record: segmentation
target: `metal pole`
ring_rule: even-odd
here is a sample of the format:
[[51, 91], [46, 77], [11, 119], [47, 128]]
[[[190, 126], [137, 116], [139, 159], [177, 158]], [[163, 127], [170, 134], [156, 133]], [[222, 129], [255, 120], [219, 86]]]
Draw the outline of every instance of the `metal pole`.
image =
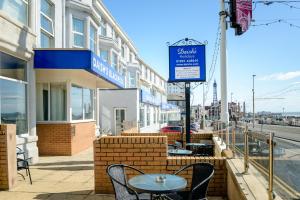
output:
[[202, 115], [203, 121], [203, 130], [204, 130], [206, 126], [205, 111], [205, 86], [203, 83], [203, 111]]
[[236, 154], [235, 147], [235, 142], [236, 128], [237, 124], [235, 124], [235, 127], [232, 127], [232, 146], [233, 158], [235, 158], [235, 152]]
[[252, 75], [253, 77], [253, 90], [252, 88], [253, 96], [253, 129], [255, 126], [255, 98], [254, 83], [254, 79], [256, 75]]
[[[227, 24], [226, 21], [227, 13], [225, 9], [225, 0], [220, 0], [220, 14], [221, 20], [220, 18], [221, 28], [221, 33], [220, 52], [220, 66], [221, 92], [221, 121], [224, 123], [226, 128], [229, 123], [228, 109], [227, 92], [227, 80], [226, 51], [226, 28]], [[226, 129], [226, 141], [229, 137], [228, 138], [229, 133], [227, 127]], [[228, 144], [228, 141], [225, 142]]]
[[274, 196], [273, 191], [273, 183], [274, 167], [273, 169], [274, 165], [274, 160], [273, 156], [274, 150], [274, 141], [273, 143], [274, 137], [274, 133], [270, 133], [269, 142], [269, 199], [272, 200], [273, 200]]
[[185, 85], [185, 94], [186, 110], [186, 124], [185, 122], [186, 130], [186, 143], [190, 143], [190, 82], [186, 82]]
[[244, 134], [244, 174], [247, 174], [248, 172], [249, 166], [249, 162], [248, 158], [249, 160], [248, 154], [249, 156], [248, 141], [248, 127], [246, 124], [246, 128]]

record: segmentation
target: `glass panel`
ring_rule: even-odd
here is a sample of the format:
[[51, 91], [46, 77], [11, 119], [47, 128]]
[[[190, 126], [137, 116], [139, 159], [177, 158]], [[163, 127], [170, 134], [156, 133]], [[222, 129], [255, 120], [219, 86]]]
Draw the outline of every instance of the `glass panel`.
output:
[[96, 52], [96, 29], [92, 26], [90, 26], [90, 49], [94, 52]]
[[147, 126], [151, 125], [150, 124], [150, 109], [148, 105], [147, 110]]
[[28, 1], [26, 0], [1, 0], [0, 3], [0, 10], [2, 10], [8, 14], [11, 17], [17, 20], [26, 25], [28, 25]]
[[0, 76], [4, 76], [10, 78], [26, 81], [26, 65], [27, 65], [26, 61], [22, 60], [7, 54], [0, 52]]
[[49, 91], [47, 82], [46, 84], [37, 83], [36, 86], [36, 93], [37, 111], [37, 120], [40, 121], [47, 121], [49, 120], [48, 115], [49, 111], [48, 110], [48, 103]]
[[50, 36], [49, 36], [41, 31], [41, 48], [49, 48], [53, 46], [51, 44], [51, 40]]
[[106, 50], [100, 50], [100, 55], [103, 60], [107, 62], [108, 60], [108, 51]]
[[41, 11], [46, 15], [51, 18], [52, 14], [52, 5], [46, 0], [41, 0]]
[[80, 87], [74, 86], [73, 84], [71, 91], [71, 98], [72, 116], [72, 120], [82, 120], [83, 118], [83, 104], [82, 100], [83, 94], [83, 89]]
[[50, 106], [51, 110], [50, 113], [50, 117], [51, 121], [66, 121], [66, 97], [67, 99], [66, 93], [67, 95], [66, 88], [66, 84], [62, 83], [51, 83], [50, 86]]
[[26, 85], [18, 82], [1, 79], [0, 80], [0, 108], [1, 114], [0, 112], [1, 118], [0, 123], [7, 124], [16, 124], [16, 133], [17, 135], [27, 133], [28, 131], [27, 115], [26, 102]]
[[144, 109], [140, 109], [140, 126], [143, 127], [145, 126], [144, 117]]
[[117, 70], [117, 56], [114, 52], [112, 55], [112, 64], [111, 64], [114, 69]]
[[103, 36], [107, 36], [106, 26], [103, 24], [101, 25], [100, 26], [100, 35]]
[[53, 26], [52, 21], [51, 21], [42, 14], [41, 15], [41, 27], [45, 30], [52, 34], [53, 34]]
[[84, 113], [84, 119], [93, 119], [93, 109], [94, 111], [93, 104], [93, 90], [88, 89], [84, 89], [83, 92], [83, 97]]
[[84, 21], [76, 18], [73, 18], [73, 31], [75, 31], [79, 33], [82, 33], [83, 35], [84, 29]]
[[79, 47], [84, 47], [84, 36], [82, 35], [74, 34], [74, 45], [75, 45]]

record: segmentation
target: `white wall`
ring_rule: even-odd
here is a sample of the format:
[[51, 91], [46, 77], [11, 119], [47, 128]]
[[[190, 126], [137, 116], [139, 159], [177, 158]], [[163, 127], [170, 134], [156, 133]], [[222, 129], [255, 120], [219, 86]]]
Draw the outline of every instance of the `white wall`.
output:
[[115, 129], [115, 122], [114, 109], [117, 108], [125, 108], [126, 111], [125, 118], [126, 121], [134, 121], [137, 123], [139, 119], [139, 90], [135, 89], [117, 90], [101, 90], [100, 88], [99, 93], [99, 122], [98, 126], [101, 128], [105, 130], [110, 129], [113, 134], [116, 134]]

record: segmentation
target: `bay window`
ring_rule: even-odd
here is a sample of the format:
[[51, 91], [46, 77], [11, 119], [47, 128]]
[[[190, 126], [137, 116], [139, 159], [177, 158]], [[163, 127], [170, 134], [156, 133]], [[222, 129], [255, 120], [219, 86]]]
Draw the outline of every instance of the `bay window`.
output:
[[118, 67], [117, 64], [118, 60], [116, 59], [118, 59], [117, 54], [113, 53], [112, 52], [112, 57], [111, 66], [117, 71], [118, 71]]
[[84, 46], [84, 21], [80, 19], [74, 18], [73, 19], [73, 46], [79, 48], [83, 48]]
[[94, 91], [90, 89], [79, 87], [81, 86], [72, 85], [71, 92], [71, 98], [72, 116], [72, 120], [85, 120], [94, 119]]
[[16, 135], [27, 133], [28, 131], [28, 124], [27, 117], [28, 119], [27, 108], [27, 94], [26, 69], [27, 65], [26, 61], [17, 58], [7, 54], [0, 52], [0, 124], [16, 124]]
[[48, 48], [53, 47], [54, 39], [54, 25], [53, 21], [54, 15], [54, 5], [53, 5], [47, 0], [41, 0], [41, 9], [40, 13], [41, 21], [41, 33], [40, 40], [41, 38], [40, 44], [42, 48]]
[[7, 14], [12, 18], [17, 20], [22, 23], [26, 25], [28, 25], [28, 12], [29, 8], [28, 4], [28, 0], [1, 0], [0, 3], [0, 10], [4, 11]]
[[106, 50], [100, 49], [100, 56], [102, 59], [103, 60], [106, 62], [108, 62], [108, 51]]
[[67, 108], [66, 104], [67, 100], [67, 94], [66, 83], [37, 83], [36, 87], [37, 105], [37, 120], [40, 121], [66, 121], [67, 119]]
[[97, 48], [96, 39], [97, 34], [96, 32], [96, 28], [94, 28], [91, 24], [90, 29], [90, 50], [94, 52], [95, 54], [96, 52], [96, 46]]

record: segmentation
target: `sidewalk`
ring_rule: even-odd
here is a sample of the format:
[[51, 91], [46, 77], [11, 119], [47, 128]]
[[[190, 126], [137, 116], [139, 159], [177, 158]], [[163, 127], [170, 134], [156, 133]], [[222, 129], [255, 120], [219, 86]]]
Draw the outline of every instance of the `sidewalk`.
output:
[[[40, 157], [39, 163], [30, 168], [33, 184], [31, 185], [28, 177], [25, 176], [26, 180], [24, 181], [22, 177], [18, 174], [18, 182], [16, 186], [13, 190], [8, 192], [4, 191], [0, 191], [0, 200], [27, 200], [36, 199], [59, 200], [69, 199], [76, 200], [114, 200], [114, 195], [99, 195], [94, 194], [94, 181], [93, 158], [92, 148], [91, 148], [83, 152], [74, 156]], [[25, 170], [20, 172], [25, 175]]]

